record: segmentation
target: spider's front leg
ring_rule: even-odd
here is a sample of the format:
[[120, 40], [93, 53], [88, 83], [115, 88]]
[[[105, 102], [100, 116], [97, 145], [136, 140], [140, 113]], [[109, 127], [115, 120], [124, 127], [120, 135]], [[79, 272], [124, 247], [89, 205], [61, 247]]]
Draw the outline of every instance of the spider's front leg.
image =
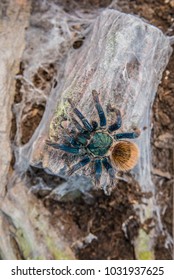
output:
[[84, 126], [87, 131], [91, 132], [93, 131], [93, 127], [83, 115], [75, 106], [71, 99], [69, 97], [68, 101], [70, 104], [72, 108], [75, 115], [80, 119]]
[[70, 114], [70, 115], [72, 122], [76, 128], [80, 133], [84, 133], [85, 131], [85, 130], [78, 121], [74, 118], [72, 114]]
[[46, 143], [49, 146], [53, 147], [53, 148], [61, 150], [65, 152], [77, 155], [79, 155], [83, 154], [83, 149], [82, 149], [79, 147], [74, 147], [63, 144], [60, 144], [52, 142], [49, 140], [47, 140]]
[[99, 116], [100, 122], [100, 127], [105, 127], [106, 125], [106, 117], [103, 109], [99, 101], [98, 94], [96, 90], [93, 90], [92, 93], [93, 99], [95, 103], [95, 106], [97, 110]]
[[108, 129], [109, 132], [112, 132], [119, 129], [121, 127], [122, 123], [122, 119], [120, 110], [119, 110], [115, 108], [111, 108], [110, 106], [110, 110], [116, 113], [116, 119], [115, 123], [109, 126]]

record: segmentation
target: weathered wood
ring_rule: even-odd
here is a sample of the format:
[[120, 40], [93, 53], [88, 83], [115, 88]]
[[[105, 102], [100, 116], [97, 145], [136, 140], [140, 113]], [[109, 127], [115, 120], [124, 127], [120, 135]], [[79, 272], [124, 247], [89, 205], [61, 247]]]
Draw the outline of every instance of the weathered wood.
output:
[[[58, 106], [51, 123], [49, 135], [51, 139], [59, 142], [63, 141], [64, 130], [60, 128], [60, 123], [65, 117], [70, 120], [69, 113], [71, 110], [67, 101], [70, 96], [74, 102], [83, 113], [89, 120], [97, 119], [97, 115], [93, 103], [91, 91], [95, 89], [100, 92], [100, 99], [103, 106], [106, 110], [108, 103], [121, 109], [123, 117], [123, 131], [130, 130], [135, 127], [143, 128], [146, 124], [147, 128], [138, 141], [141, 149], [141, 165], [139, 165], [139, 172], [136, 172], [144, 183], [150, 176], [144, 173], [140, 174], [142, 170], [141, 166], [145, 163], [150, 163], [148, 157], [150, 149], [146, 141], [149, 136], [150, 123], [149, 112], [164, 68], [167, 63], [171, 53], [171, 49], [169, 39], [163, 35], [161, 31], [137, 18], [114, 11], [109, 10], [104, 12], [96, 21], [84, 45], [78, 52], [72, 50], [70, 56], [66, 63], [64, 73], [64, 80], [58, 88], [52, 90], [52, 94], [50, 103], [57, 101]], [[42, 162], [44, 167], [48, 167], [56, 173], [60, 173], [65, 163], [61, 159], [62, 153], [52, 149], [48, 159], [46, 150], [41, 156], [42, 147], [33, 147], [33, 153], [30, 162]], [[48, 125], [45, 117], [40, 125], [41, 134], [47, 133], [46, 125]], [[39, 136], [34, 145], [45, 145], [45, 141]], [[113, 121], [114, 115], [108, 112], [107, 116], [109, 121]], [[50, 114], [46, 112], [47, 119]], [[52, 105], [48, 106], [48, 112]], [[85, 172], [80, 170], [80, 174]]]
[[[29, 193], [26, 187], [19, 179], [8, 192], [3, 201], [1, 201], [0, 220], [0, 229], [1, 233], [0, 238], [0, 254], [2, 259], [74, 259], [71, 249], [67, 246], [59, 231], [59, 227], [54, 228], [50, 223], [50, 214], [44, 207], [42, 203], [37, 200], [34, 196]], [[60, 223], [58, 222], [60, 227]]]
[[[152, 104], [163, 72], [168, 62], [171, 52], [170, 40], [160, 30], [136, 17], [131, 15], [127, 15], [113, 10], [105, 10], [88, 29], [89, 33], [83, 46], [77, 51], [71, 50], [64, 67], [63, 76], [57, 88], [53, 88], [47, 110], [38, 130], [28, 145], [22, 150], [22, 157], [29, 157], [28, 164], [38, 165], [39, 164], [57, 174], [67, 179], [67, 185], [71, 189], [72, 179], [79, 190], [81, 186], [78, 180], [82, 174], [88, 176], [92, 179], [91, 171], [88, 167], [81, 169], [70, 181], [65, 174], [68, 169], [67, 165], [74, 163], [73, 156], [69, 155], [65, 161], [62, 157], [63, 153], [58, 150], [45, 146], [45, 140], [49, 137], [54, 141], [63, 142], [64, 131], [60, 126], [61, 121], [65, 119], [71, 120], [70, 115], [71, 110], [66, 98], [71, 98], [78, 107], [89, 120], [97, 120], [97, 115], [94, 106], [91, 93], [93, 89], [100, 91], [100, 99], [105, 111], [109, 104], [113, 105], [121, 110], [123, 117], [123, 126], [121, 131], [131, 130], [135, 127], [140, 128], [142, 132], [140, 138], [136, 141], [140, 148], [141, 154], [139, 162], [137, 166], [132, 172], [140, 186], [143, 192], [152, 192], [152, 198], [145, 198], [142, 204], [135, 204], [135, 208], [142, 224], [148, 219], [154, 218], [155, 205], [154, 186], [151, 179], [150, 138], [151, 125], [150, 114]], [[144, 230], [140, 229], [138, 238], [134, 242], [136, 255], [138, 259], [153, 259], [153, 248], [154, 230], [151, 230], [149, 234]], [[108, 175], [103, 171], [101, 186], [105, 189], [108, 182]], [[51, 112], [55, 107], [55, 103], [58, 104], [51, 122], [49, 136], [48, 133], [48, 124], [51, 117]], [[109, 122], [113, 121], [114, 116], [108, 112], [107, 117]], [[70, 122], [64, 122], [64, 126], [71, 127]], [[85, 183], [92, 186], [92, 180], [91, 183]], [[60, 187], [58, 190], [60, 198]]]
[[25, 29], [28, 24], [30, 4], [26, 1], [8, 1], [7, 7], [3, 7], [3, 3], [0, 3], [1, 11], [0, 30], [1, 34], [0, 45], [0, 106], [0, 118], [1, 122], [0, 127], [0, 147], [1, 145], [0, 154], [0, 179], [1, 183], [0, 190], [0, 195], [2, 198], [5, 194], [5, 187], [7, 183], [7, 172], [8, 174], [11, 158], [11, 152], [10, 141], [9, 139], [11, 126], [9, 125], [11, 121], [12, 117], [11, 109], [14, 97], [15, 91], [15, 74], [18, 72], [19, 68], [20, 59], [25, 46], [25, 42], [24, 38], [25, 34]]

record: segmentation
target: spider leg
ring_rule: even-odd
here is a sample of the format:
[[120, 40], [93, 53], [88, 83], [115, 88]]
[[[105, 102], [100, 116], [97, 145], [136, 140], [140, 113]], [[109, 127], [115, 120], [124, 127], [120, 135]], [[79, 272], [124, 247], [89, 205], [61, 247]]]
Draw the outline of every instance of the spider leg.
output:
[[100, 184], [100, 180], [102, 172], [102, 164], [100, 159], [96, 159], [95, 162], [95, 176], [96, 184], [99, 185]]
[[90, 139], [90, 132], [85, 130], [77, 120], [71, 116], [72, 121], [75, 126], [80, 133], [78, 134], [76, 138], [79, 143], [80, 141], [80, 143], [85, 145], [87, 142], [86, 138], [87, 139]]
[[96, 90], [93, 90], [92, 93], [93, 99], [95, 103], [95, 106], [97, 110], [99, 117], [100, 121], [100, 125], [101, 127], [105, 127], [106, 125], [106, 119], [105, 114], [101, 105], [99, 101], [98, 94]]
[[93, 127], [83, 115], [80, 111], [76, 108], [71, 100], [72, 99], [68, 99], [68, 101], [70, 104], [73, 110], [73, 111], [77, 117], [81, 120], [84, 126], [89, 132], [93, 131]]
[[75, 141], [77, 140], [72, 137], [67, 135], [63, 137], [65, 138], [65, 140], [71, 145], [77, 148], [80, 148], [81, 147], [81, 143], [78, 143], [81, 141], [77, 142], [79, 141]]
[[73, 123], [79, 132], [83, 133], [85, 130], [84, 129], [78, 121], [71, 115], [70, 114], [71, 118], [71, 119]]
[[112, 132], [119, 129], [121, 127], [122, 123], [122, 119], [120, 110], [116, 109], [113, 110], [116, 112], [116, 122], [114, 124], [110, 125], [108, 129], [110, 133], [111, 132]]
[[76, 138], [77, 140], [77, 141], [83, 145], [86, 145], [88, 141], [87, 140], [86, 136], [83, 135], [85, 134], [79, 134], [79, 136], [78, 134]]
[[126, 139], [134, 139], [138, 137], [139, 137], [140, 133], [140, 132], [141, 131], [137, 130], [133, 132], [122, 133], [116, 134], [113, 136], [115, 140]]
[[73, 147], [66, 145], [62, 144], [54, 143], [48, 140], [47, 139], [46, 144], [56, 149], [58, 149], [64, 151], [68, 153], [76, 154], [77, 155], [81, 154], [82, 150], [78, 147]]
[[74, 172], [88, 164], [91, 160], [87, 155], [86, 157], [85, 157], [80, 161], [71, 167], [69, 171], [68, 172], [68, 176], [72, 175]]
[[109, 173], [111, 185], [113, 185], [113, 182], [115, 178], [115, 173], [114, 169], [110, 163], [109, 162], [108, 158], [104, 158], [102, 161], [103, 165], [108, 173]]

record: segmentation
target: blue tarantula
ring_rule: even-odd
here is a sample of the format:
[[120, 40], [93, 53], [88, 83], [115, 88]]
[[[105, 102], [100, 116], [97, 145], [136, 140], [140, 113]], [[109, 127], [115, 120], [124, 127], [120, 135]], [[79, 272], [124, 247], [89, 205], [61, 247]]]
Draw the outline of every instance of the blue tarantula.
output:
[[[95, 120], [89, 123], [82, 113], [78, 110], [70, 98], [68, 101], [71, 105], [74, 116], [71, 117], [72, 121], [78, 132], [75, 137], [69, 136], [66, 137], [66, 141], [68, 141], [68, 144], [64, 144], [54, 143], [50, 141], [46, 141], [47, 145], [71, 154], [78, 155], [82, 157], [80, 161], [71, 167], [68, 173], [70, 175], [79, 169], [85, 166], [91, 162], [93, 162], [93, 166], [95, 171], [95, 178], [96, 184], [100, 184], [100, 180], [103, 167], [108, 173], [110, 178], [110, 182], [112, 186], [115, 176], [115, 169], [125, 171], [132, 169], [136, 165], [139, 155], [139, 150], [136, 144], [122, 139], [132, 139], [137, 138], [140, 134], [140, 130], [135, 130], [132, 132], [117, 133], [115, 134], [113, 133], [121, 127], [122, 123], [122, 119], [121, 115], [120, 110], [111, 108], [109, 109], [116, 114], [116, 118], [115, 122], [107, 127], [107, 122], [105, 114], [103, 109], [100, 103], [97, 91], [93, 89], [92, 94], [95, 106], [99, 116], [100, 126]], [[80, 122], [76, 120], [78, 118]]]

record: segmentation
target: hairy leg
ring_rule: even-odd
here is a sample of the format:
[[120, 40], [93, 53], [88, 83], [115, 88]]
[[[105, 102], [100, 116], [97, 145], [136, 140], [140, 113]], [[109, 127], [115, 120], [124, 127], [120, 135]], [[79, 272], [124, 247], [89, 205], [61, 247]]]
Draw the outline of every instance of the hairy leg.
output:
[[95, 106], [97, 110], [99, 116], [100, 122], [100, 127], [105, 127], [106, 125], [106, 117], [103, 109], [99, 101], [98, 94], [96, 90], [93, 90], [92, 93], [93, 99], [95, 103]]
[[85, 157], [80, 161], [71, 167], [69, 171], [68, 172], [68, 176], [72, 175], [74, 172], [88, 164], [91, 160], [90, 159], [87, 155], [86, 157]]
[[121, 127], [122, 123], [122, 119], [120, 110], [116, 109], [112, 109], [116, 114], [116, 120], [114, 124], [110, 125], [108, 129], [110, 131], [108, 132], [112, 132], [119, 129]]
[[93, 132], [93, 127], [83, 115], [75, 106], [71, 100], [72, 99], [68, 99], [68, 101], [70, 104], [72, 108], [75, 115], [80, 119], [83, 124], [85, 128], [86, 129], [91, 132], [92, 130]]
[[100, 184], [100, 180], [102, 172], [102, 164], [100, 159], [96, 159], [95, 162], [95, 176], [96, 184], [99, 185]]
[[65, 135], [64, 138], [68, 143], [74, 147], [79, 148], [81, 147], [81, 143], [77, 140], [79, 139], [73, 138], [73, 137], [69, 135]]
[[140, 133], [140, 131], [138, 130], [133, 131], [135, 132], [129, 132], [121, 133], [113, 135], [115, 140], [124, 139], [134, 139], [138, 137], [139, 137]]
[[54, 143], [48, 140], [46, 142], [47, 145], [52, 147], [56, 149], [58, 149], [64, 151], [68, 153], [70, 153], [78, 155], [82, 154], [82, 149], [81, 149], [78, 147], [74, 147], [62, 144]]
[[110, 163], [108, 158], [104, 158], [102, 161], [103, 165], [108, 173], [110, 177], [111, 186], [112, 185], [113, 185], [115, 177], [115, 171], [111, 164]]

